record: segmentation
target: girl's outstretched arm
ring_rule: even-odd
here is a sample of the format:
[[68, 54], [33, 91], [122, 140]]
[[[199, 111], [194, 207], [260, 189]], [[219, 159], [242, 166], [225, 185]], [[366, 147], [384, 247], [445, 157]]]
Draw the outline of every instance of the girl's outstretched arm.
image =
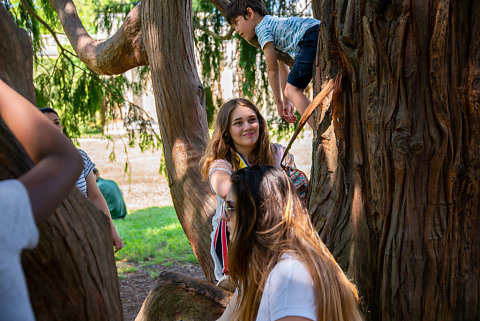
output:
[[102, 211], [108, 218], [110, 223], [110, 231], [112, 235], [113, 243], [116, 252], [123, 248], [124, 246], [123, 242], [116, 229], [113, 223], [109, 209], [107, 204], [103, 196], [103, 195], [99, 189], [94, 176], [93, 172], [90, 173], [86, 179], [87, 187], [87, 195], [90, 200], [94, 203], [96, 207]]

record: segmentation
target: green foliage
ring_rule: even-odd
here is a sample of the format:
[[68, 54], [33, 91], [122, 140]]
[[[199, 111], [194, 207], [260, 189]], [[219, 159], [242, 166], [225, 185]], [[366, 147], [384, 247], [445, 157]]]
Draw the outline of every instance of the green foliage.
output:
[[[125, 123], [130, 146], [138, 143], [141, 149], [158, 149], [161, 145], [160, 137], [153, 127], [154, 121], [143, 110], [126, 99], [125, 93], [129, 91], [136, 94], [145, 88], [149, 72], [149, 67], [138, 68], [139, 79], [132, 83], [123, 75], [109, 77], [96, 74], [90, 70], [75, 56], [71, 54], [73, 51], [70, 45], [62, 45], [68, 52], [57, 46], [58, 58], [49, 58], [43, 55], [43, 40], [40, 34], [47, 34], [51, 33], [40, 22], [28, 13], [20, 0], [1, 0], [19, 27], [25, 28], [31, 37], [34, 49], [34, 80], [37, 98], [37, 105], [41, 107], [46, 106], [54, 108], [59, 114], [66, 135], [74, 140], [82, 134], [100, 130], [103, 132], [104, 126], [113, 120], [125, 118], [120, 113], [121, 108], [126, 107]], [[113, 26], [113, 19], [123, 20], [126, 15], [136, 3], [126, 5], [107, 0], [95, 2], [84, 0], [75, 1], [80, 17], [89, 31], [99, 31], [97, 21], [101, 22], [100, 27], [105, 29]], [[61, 30], [61, 26], [57, 15], [47, 0], [26, 0], [31, 9], [54, 30]], [[129, 172], [128, 157], [124, 170]], [[115, 153], [113, 149], [110, 154], [111, 158], [115, 158]], [[97, 17], [92, 21], [93, 16]], [[104, 20], [99, 19], [100, 15]]]
[[[39, 51], [41, 47], [40, 38], [40, 31], [41, 27], [39, 22], [35, 18], [31, 17], [24, 7], [20, 5], [20, 1], [0, 0], [12, 17], [17, 25], [21, 28], [25, 29], [29, 35], [32, 40], [33, 48], [35, 53]], [[25, 0], [31, 6], [29, 7], [33, 7], [32, 0]]]
[[209, 126], [210, 127], [213, 121], [215, 113], [215, 108], [213, 100], [213, 93], [211, 87], [205, 87], [205, 101], [206, 107], [207, 119]]
[[116, 257], [117, 261], [135, 262], [140, 266], [147, 266], [157, 264], [164, 264], [168, 262], [175, 261], [181, 263], [197, 263], [196, 258], [179, 222], [173, 207], [153, 207], [130, 212], [123, 220], [114, 220], [114, 224], [118, 232], [121, 236], [125, 246], [122, 250], [116, 253]]
[[[139, 79], [131, 82], [124, 76], [107, 77], [98, 75], [89, 70], [73, 55], [58, 48], [58, 58], [50, 59], [42, 56], [43, 41], [41, 35], [51, 33], [47, 28], [29, 14], [19, 0], [0, 0], [19, 26], [26, 29], [32, 40], [35, 52], [35, 82], [39, 106], [50, 106], [59, 111], [66, 135], [74, 139], [83, 133], [91, 131], [91, 128], [98, 129], [114, 119], [122, 118], [119, 112], [119, 107], [125, 107], [126, 113], [124, 120], [128, 132], [129, 146], [137, 140], [142, 150], [150, 148], [160, 148], [160, 138], [153, 128], [154, 121], [145, 115], [139, 107], [126, 100], [125, 92], [130, 91], [138, 92], [145, 88], [149, 74], [149, 67], [138, 68]], [[218, 108], [223, 102], [221, 91], [221, 71], [225, 62], [226, 38], [231, 28], [220, 13], [209, 0], [193, 0], [194, 44], [201, 67], [200, 77], [204, 85], [207, 117], [210, 125]], [[263, 53], [236, 35], [233, 38], [239, 53], [236, 79], [239, 84], [238, 95], [246, 97], [255, 102], [264, 113], [269, 122], [273, 135], [284, 136], [293, 128], [277, 116], [273, 99], [270, 92]], [[139, 1], [126, 2], [122, 0], [75, 0], [76, 5], [80, 18], [88, 32], [94, 33], [103, 32], [109, 34], [121, 24], [130, 10], [136, 5]], [[62, 29], [57, 15], [47, 0], [26, 0], [32, 10], [58, 34]], [[277, 1], [266, 0], [266, 5], [271, 14], [282, 16], [298, 15], [298, 1], [292, 0]], [[64, 46], [67, 50], [72, 51], [71, 46]], [[165, 171], [164, 160], [160, 168]]]
[[105, 31], [109, 32], [117, 26], [121, 25], [128, 14], [138, 3], [138, 1], [126, 3], [120, 2], [108, 2], [101, 5], [95, 6], [93, 9], [95, 16], [95, 33]]

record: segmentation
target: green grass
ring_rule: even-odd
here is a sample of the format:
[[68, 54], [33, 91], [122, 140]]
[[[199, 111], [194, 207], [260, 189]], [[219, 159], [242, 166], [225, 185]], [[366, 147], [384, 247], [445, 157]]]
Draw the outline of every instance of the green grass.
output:
[[152, 207], [130, 212], [124, 220], [114, 220], [114, 224], [124, 243], [124, 248], [115, 254], [119, 273], [126, 273], [135, 271], [140, 267], [147, 267], [151, 265], [169, 265], [173, 261], [180, 263], [198, 263], [194, 255], [190, 245], [179, 222], [173, 207]]

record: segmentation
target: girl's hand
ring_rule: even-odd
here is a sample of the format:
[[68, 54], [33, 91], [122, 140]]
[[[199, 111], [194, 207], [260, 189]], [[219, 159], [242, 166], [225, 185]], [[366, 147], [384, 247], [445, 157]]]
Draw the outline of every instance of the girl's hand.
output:
[[121, 238], [116, 230], [115, 229], [112, 233], [113, 244], [115, 248], [115, 252], [117, 252], [123, 248], [124, 246], [124, 244]]

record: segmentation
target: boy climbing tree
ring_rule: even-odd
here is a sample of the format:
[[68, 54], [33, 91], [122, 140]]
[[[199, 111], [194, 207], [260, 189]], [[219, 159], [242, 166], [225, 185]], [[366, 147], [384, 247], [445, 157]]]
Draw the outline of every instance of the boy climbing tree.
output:
[[[304, 94], [305, 89], [312, 78], [314, 61], [318, 39], [318, 32], [320, 21], [312, 18], [291, 17], [287, 18], [274, 17], [269, 15], [264, 3], [260, 0], [232, 0], [226, 11], [226, 19], [245, 40], [250, 41], [256, 36], [265, 56], [269, 82], [271, 86], [279, 115], [288, 122], [292, 123], [296, 121], [293, 108], [293, 104], [301, 115], [311, 102]], [[275, 48], [291, 56], [294, 60], [293, 68], [289, 73], [289, 67], [282, 60], [277, 62]], [[313, 128], [313, 121], [309, 120], [309, 125]]]

